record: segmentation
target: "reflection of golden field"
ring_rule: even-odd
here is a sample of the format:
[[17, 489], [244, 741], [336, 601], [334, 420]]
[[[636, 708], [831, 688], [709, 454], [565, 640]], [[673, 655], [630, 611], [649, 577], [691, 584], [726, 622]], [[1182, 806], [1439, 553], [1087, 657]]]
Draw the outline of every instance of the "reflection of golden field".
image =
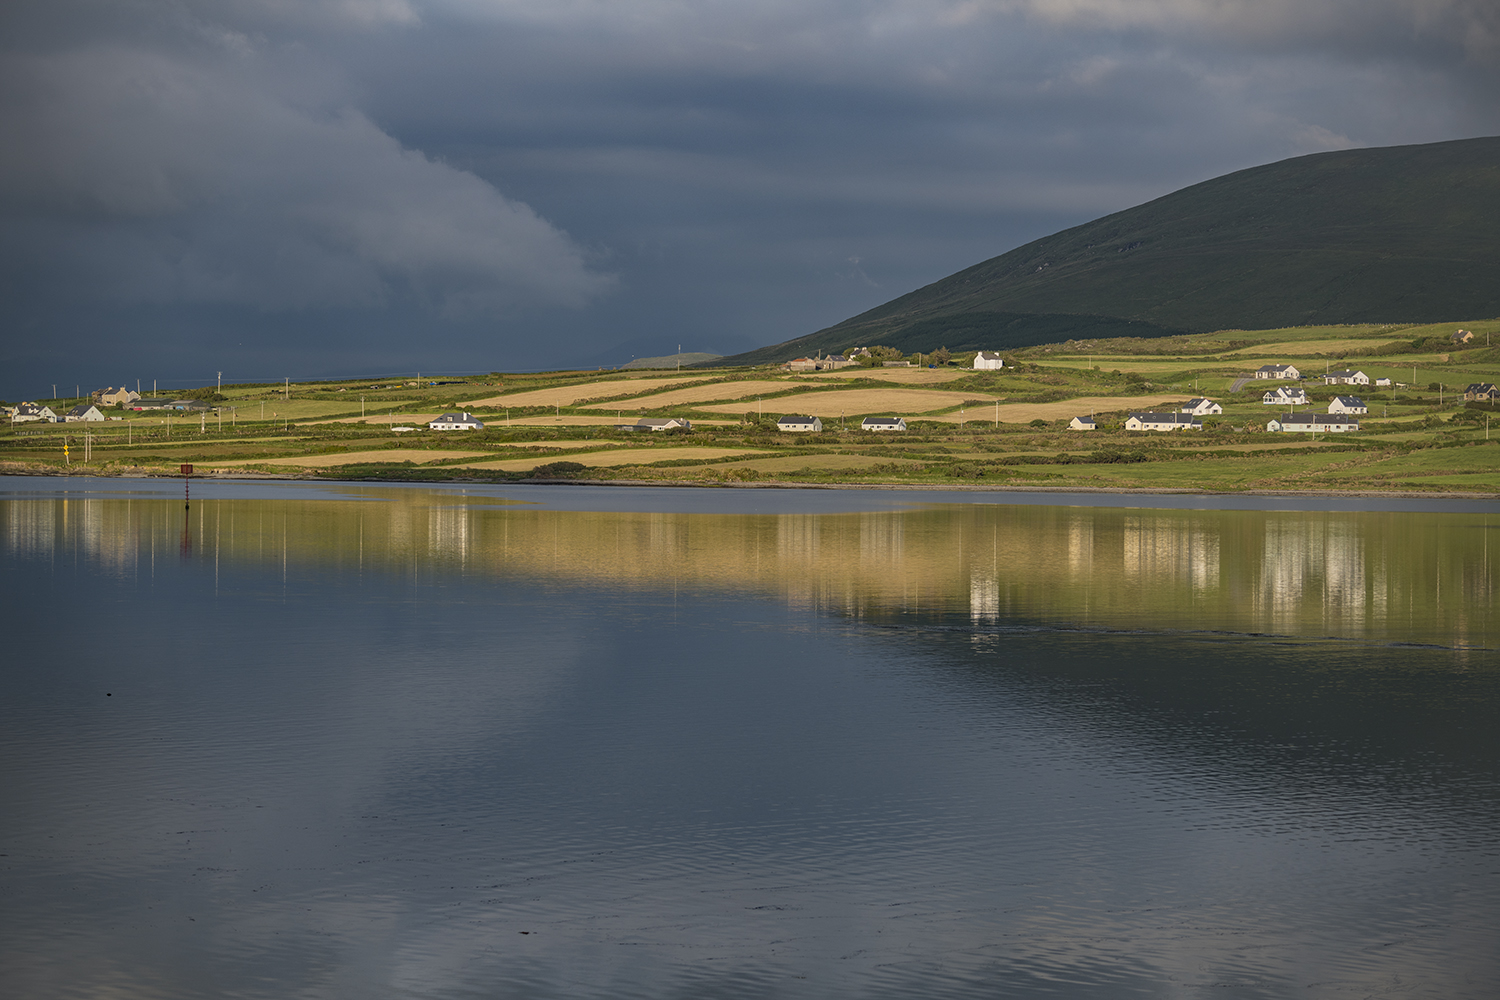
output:
[[711, 400], [740, 399], [751, 397], [749, 401], [753, 410], [754, 397], [758, 394], [782, 392], [794, 387], [795, 383], [759, 380], [747, 380], [737, 382], [719, 383], [671, 390], [639, 399], [612, 403], [592, 404], [598, 408], [618, 408], [623, 405], [627, 410], [656, 407]]
[[878, 368], [855, 367], [826, 372], [812, 373], [815, 378], [868, 378], [902, 384], [938, 384], [974, 374], [972, 369]]
[[[631, 465], [641, 465], [670, 460], [708, 460], [738, 455], [756, 455], [764, 452], [744, 449], [701, 447], [619, 448], [606, 452], [573, 454], [560, 460], [576, 461], [588, 466], [609, 467]], [[538, 456], [530, 458], [497, 460], [463, 464], [457, 468], [525, 471], [560, 459], [552, 456]]]
[[[825, 453], [757, 459], [722, 464], [716, 468], [746, 468], [766, 472], [783, 472], [807, 468], [818, 470], [836, 470], [856, 468], [861, 469], [892, 462], [893, 458], [887, 457]], [[899, 458], [895, 460], [906, 464], [908, 460]]]
[[999, 404], [997, 418], [995, 405], [969, 407], [964, 414], [954, 413], [925, 418], [937, 421], [956, 423], [961, 421], [982, 423], [997, 420], [1007, 423], [1025, 423], [1035, 419], [1054, 420], [1105, 412], [1128, 410], [1171, 410], [1179, 402], [1189, 399], [1189, 395], [1159, 394], [1150, 396], [1124, 397], [1085, 397], [1065, 401], [1045, 403]]
[[[974, 640], [995, 641], [985, 625], [1038, 622], [1137, 629], [1219, 630], [1425, 642], [1474, 648], [1475, 662], [1487, 665], [1500, 638], [1500, 562], [1474, 540], [1487, 524], [1483, 514], [1212, 511], [970, 504], [924, 506], [921, 493], [901, 495], [912, 508], [861, 513], [758, 515], [562, 512], [530, 506], [546, 498], [521, 485], [490, 495], [344, 484], [337, 491], [363, 500], [200, 500], [186, 513], [179, 499], [0, 500], [0, 556], [44, 557], [67, 538], [109, 572], [130, 575], [179, 548], [183, 533], [191, 533], [194, 557], [225, 566], [297, 567], [429, 579], [461, 570], [466, 580], [499, 579], [636, 591], [758, 593], [780, 597], [857, 618], [943, 611], [979, 625]], [[1204, 663], [1212, 663], [1213, 645], [1203, 645]]]
[[643, 392], [665, 385], [670, 385], [686, 380], [700, 380], [705, 377], [701, 372], [691, 375], [675, 377], [626, 378], [547, 388], [491, 397], [463, 404], [467, 407], [513, 407], [548, 405], [572, 405], [579, 400], [617, 396]]
[[[850, 416], [872, 414], [905, 416], [958, 405], [969, 399], [991, 399], [995, 397], [977, 393], [962, 393], [896, 388], [884, 389], [860, 389], [814, 392], [767, 402], [765, 414], [807, 414], [825, 418], [839, 416], [842, 412]], [[718, 404], [701, 407], [712, 412], [741, 412], [746, 408], [741, 404]]]
[[312, 468], [369, 463], [399, 463], [410, 461], [418, 464], [439, 461], [481, 456], [489, 453], [482, 451], [458, 451], [415, 449], [385, 449], [331, 454], [298, 456], [279, 458], [264, 458], [203, 463], [206, 467], [219, 468], [252, 465], [276, 465]]

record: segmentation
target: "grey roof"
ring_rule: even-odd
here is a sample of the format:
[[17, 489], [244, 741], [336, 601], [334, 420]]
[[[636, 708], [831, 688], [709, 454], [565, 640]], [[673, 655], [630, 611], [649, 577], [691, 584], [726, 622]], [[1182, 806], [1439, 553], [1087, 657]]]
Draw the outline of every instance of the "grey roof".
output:
[[1193, 423], [1198, 422], [1190, 415], [1185, 415], [1179, 411], [1163, 412], [1133, 412], [1128, 415], [1142, 422], [1153, 423]]
[[816, 418], [810, 415], [784, 415], [778, 421], [778, 423], [812, 423]]
[[1334, 414], [1295, 413], [1293, 414], [1281, 414], [1275, 419], [1284, 424], [1290, 423], [1313, 424], [1330, 424], [1359, 423], [1351, 415]]
[[1336, 396], [1334, 400], [1347, 406], [1365, 406], [1364, 402], [1356, 397], [1346, 396]]

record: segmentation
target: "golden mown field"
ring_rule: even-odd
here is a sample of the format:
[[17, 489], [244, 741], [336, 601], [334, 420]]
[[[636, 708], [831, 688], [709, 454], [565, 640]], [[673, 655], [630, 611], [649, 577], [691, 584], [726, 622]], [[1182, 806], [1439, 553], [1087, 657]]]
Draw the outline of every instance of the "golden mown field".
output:
[[756, 380], [746, 380], [676, 389], [626, 401], [592, 404], [585, 409], [622, 409], [631, 410], [700, 402], [711, 400], [752, 398], [758, 394], [784, 392], [796, 384], [782, 381]]
[[697, 380], [706, 377], [701, 374], [679, 376], [599, 381], [499, 395], [462, 404], [468, 408], [516, 406], [573, 405], [579, 400], [641, 392], [687, 380]]
[[[807, 414], [825, 418], [838, 416], [842, 413], [848, 416], [872, 414], [906, 416], [956, 406], [970, 399], [994, 399], [988, 395], [896, 388], [819, 391], [767, 402], [765, 414]], [[701, 408], [713, 412], [740, 413], [747, 409], [745, 403], [708, 405]]]

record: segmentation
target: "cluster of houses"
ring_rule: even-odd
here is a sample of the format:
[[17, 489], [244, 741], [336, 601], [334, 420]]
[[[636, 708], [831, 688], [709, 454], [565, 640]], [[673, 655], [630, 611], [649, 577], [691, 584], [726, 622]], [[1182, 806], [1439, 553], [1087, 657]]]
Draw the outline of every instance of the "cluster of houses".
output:
[[[798, 358], [785, 363], [782, 367], [787, 371], [798, 372], [835, 370], [857, 365], [863, 359], [872, 356], [868, 348], [858, 347], [850, 350], [847, 354]], [[975, 370], [998, 370], [1004, 367], [1001, 355], [997, 352], [978, 351], [971, 366]], [[914, 367], [910, 361], [902, 360], [887, 360], [882, 363], [884, 367]]]
[[13, 424], [33, 422], [51, 423], [102, 422], [108, 418], [92, 403], [79, 404], [60, 416], [48, 406], [31, 402], [24, 402], [15, 407], [6, 407], [5, 411]]
[[[1273, 432], [1285, 431], [1314, 433], [1357, 431], [1360, 425], [1355, 416], [1369, 412], [1366, 404], [1355, 396], [1336, 396], [1329, 404], [1327, 414], [1298, 413], [1294, 412], [1282, 414], [1268, 422], [1266, 430]], [[1131, 412], [1123, 425], [1127, 431], [1170, 432], [1180, 430], [1203, 430], [1201, 416], [1223, 413], [1221, 405], [1207, 398], [1199, 397], [1187, 401], [1178, 410], [1161, 412]], [[1293, 404], [1308, 402], [1305, 392], [1299, 388], [1294, 391], [1276, 390], [1282, 394], [1276, 401]], [[1087, 431], [1098, 429], [1094, 417], [1076, 416], [1070, 421], [1069, 429]]]
[[[777, 420], [777, 429], [782, 432], [797, 433], [818, 433], [823, 431], [824, 425], [819, 417], [808, 415], [786, 415]], [[907, 428], [906, 422], [901, 417], [867, 417], [862, 420], [860, 429], [864, 431], [877, 432], [905, 432]]]

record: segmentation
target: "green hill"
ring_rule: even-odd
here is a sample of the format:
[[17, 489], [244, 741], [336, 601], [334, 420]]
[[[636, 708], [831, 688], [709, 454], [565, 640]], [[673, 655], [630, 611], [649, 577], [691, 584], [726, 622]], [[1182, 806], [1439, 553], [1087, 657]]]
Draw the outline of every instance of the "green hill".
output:
[[1313, 154], [1226, 175], [1024, 245], [811, 335], [721, 360], [720, 364], [753, 364], [877, 343], [912, 351], [1014, 348], [1064, 340], [1347, 323], [1417, 323], [1500, 315], [1500, 136], [1440, 143]]

